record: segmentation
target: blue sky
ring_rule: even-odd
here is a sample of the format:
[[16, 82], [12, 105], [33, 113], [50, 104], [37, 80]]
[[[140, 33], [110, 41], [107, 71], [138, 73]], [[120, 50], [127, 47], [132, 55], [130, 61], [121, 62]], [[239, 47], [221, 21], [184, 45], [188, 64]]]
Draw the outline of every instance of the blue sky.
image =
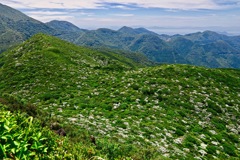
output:
[[27, 15], [43, 22], [47, 22], [53, 20], [65, 20], [71, 22], [81, 28], [89, 29], [104, 28], [118, 29], [123, 26], [138, 27], [143, 27], [161, 34], [183, 34], [207, 30], [211, 30], [219, 32], [225, 32], [236, 35], [240, 35], [240, 0], [193, 0], [191, 3], [186, 0], [41, 0], [37, 1], [31, 0], [1, 0], [1, 3], [22, 11]]

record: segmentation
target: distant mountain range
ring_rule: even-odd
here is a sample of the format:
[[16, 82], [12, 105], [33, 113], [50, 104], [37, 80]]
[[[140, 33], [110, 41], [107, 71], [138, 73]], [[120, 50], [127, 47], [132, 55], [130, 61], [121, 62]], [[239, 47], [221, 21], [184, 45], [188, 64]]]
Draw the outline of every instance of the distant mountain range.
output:
[[27, 39], [33, 35], [40, 32], [55, 36], [78, 45], [99, 48], [108, 48], [116, 50], [124, 50], [130, 52], [138, 52], [144, 54], [149, 59], [155, 62], [162, 63], [168, 63], [175, 64], [173, 63], [188, 64], [217, 68], [240, 68], [240, 36], [227, 36], [210, 31], [200, 32], [184, 35], [175, 35], [171, 36], [167, 35], [160, 35], [143, 28], [134, 29], [126, 26], [116, 31], [104, 28], [102, 28], [95, 30], [89, 30], [81, 29], [71, 23], [64, 21], [52, 21], [45, 24], [31, 18], [16, 10], [4, 5], [0, 4], [0, 8], [1, 12], [0, 17], [0, 52]]

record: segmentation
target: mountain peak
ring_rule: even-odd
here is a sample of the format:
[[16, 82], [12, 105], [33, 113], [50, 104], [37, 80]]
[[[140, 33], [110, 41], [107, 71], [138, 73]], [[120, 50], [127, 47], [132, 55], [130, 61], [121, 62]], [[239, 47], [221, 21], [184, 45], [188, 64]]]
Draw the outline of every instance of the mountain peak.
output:
[[133, 28], [125, 26], [122, 27], [117, 31], [122, 32], [135, 30]]
[[81, 29], [75, 25], [67, 21], [64, 21], [54, 20], [46, 23], [49, 27], [59, 30], [66, 31], [66, 30], [70, 32], [78, 32], [83, 30]]
[[118, 31], [122, 33], [137, 34], [153, 34], [157, 35], [157, 34], [146, 29], [142, 27], [138, 28], [134, 28], [136, 29], [130, 27], [124, 26], [123, 27], [118, 30]]

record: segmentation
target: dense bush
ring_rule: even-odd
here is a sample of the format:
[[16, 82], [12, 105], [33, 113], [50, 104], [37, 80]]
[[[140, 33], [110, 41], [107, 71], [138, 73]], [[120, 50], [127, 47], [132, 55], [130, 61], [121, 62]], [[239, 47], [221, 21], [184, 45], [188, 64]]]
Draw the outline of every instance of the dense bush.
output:
[[57, 151], [58, 145], [54, 136], [50, 131], [45, 128], [41, 128], [38, 122], [33, 122], [33, 117], [26, 117], [26, 115], [19, 113], [14, 114], [9, 111], [0, 111], [0, 157], [6, 158], [19, 159], [34, 159], [38, 158], [40, 159], [49, 158], [54, 155], [59, 153], [55, 151]]
[[230, 155], [231, 156], [237, 156], [235, 152], [235, 147], [232, 145], [228, 143], [225, 143], [223, 144], [224, 152]]

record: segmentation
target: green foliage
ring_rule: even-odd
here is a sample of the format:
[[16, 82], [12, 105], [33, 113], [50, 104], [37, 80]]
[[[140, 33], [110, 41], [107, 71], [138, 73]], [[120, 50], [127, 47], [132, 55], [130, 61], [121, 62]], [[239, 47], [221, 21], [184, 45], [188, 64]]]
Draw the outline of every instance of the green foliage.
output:
[[41, 159], [48, 158], [53, 155], [55, 150], [56, 150], [57, 144], [53, 135], [49, 131], [45, 129], [41, 129], [38, 123], [33, 123], [33, 117], [27, 117], [22, 114], [18, 113], [17, 114], [13, 114], [8, 111], [0, 111], [1, 116], [0, 121], [0, 157], [4, 158], [23, 159], [32, 159], [39, 158]]
[[212, 109], [216, 112], [218, 113], [222, 113], [222, 111], [220, 107], [218, 105], [211, 101], [208, 101], [208, 107]]
[[[1, 104], [6, 104], [5, 109], [10, 111], [19, 110], [33, 116], [39, 120], [41, 125], [50, 127], [52, 123], [56, 123], [67, 132], [68, 137], [63, 141], [64, 146], [58, 148], [59, 156], [66, 157], [71, 156], [77, 159], [96, 159], [100, 157], [106, 159], [193, 159], [197, 158], [210, 159], [216, 157], [220, 159], [238, 157], [239, 140], [237, 119], [239, 115], [240, 100], [239, 102], [240, 71], [229, 69], [211, 69], [186, 65], [168, 65], [140, 68], [138, 63], [110, 52], [100, 51], [76, 46], [49, 36], [39, 34], [14, 49], [2, 54], [0, 61], [4, 63], [0, 70], [0, 82]], [[90, 139], [90, 134], [96, 138], [96, 146]], [[62, 154], [63, 151], [70, 155]], [[234, 150], [231, 154], [230, 149]]]
[[5, 94], [4, 93], [3, 98], [0, 98], [0, 103], [6, 105], [8, 110], [12, 112], [17, 111], [25, 112], [26, 113], [30, 116], [36, 117], [35, 116], [40, 112], [38, 108], [34, 105], [26, 102], [26, 100], [21, 100], [17, 97], [11, 95]]
[[217, 148], [216, 146], [212, 145], [208, 145], [206, 148], [208, 153], [211, 154], [216, 154]]
[[184, 126], [178, 125], [177, 124], [175, 134], [177, 134], [179, 136], [183, 136], [185, 134], [186, 130]]
[[237, 154], [235, 152], [235, 147], [232, 145], [228, 143], [225, 143], [223, 144], [224, 152], [231, 156], [237, 156]]
[[[159, 35], [155, 33], [145, 30], [147, 29], [140, 30], [127, 27], [123, 27], [121, 30], [115, 31], [108, 29], [101, 29], [90, 31], [80, 31], [72, 33], [72, 36], [61, 34], [58, 35], [58, 37], [78, 45], [88, 46], [92, 47], [101, 48], [107, 48], [125, 50], [134, 52], [138, 52], [143, 54], [149, 59], [155, 62], [163, 64], [169, 63], [174, 64], [192, 64], [200, 66], [204, 66], [214, 68], [240, 68], [239, 61], [239, 37], [232, 37], [223, 35], [213, 32], [209, 31], [194, 33], [182, 36], [178, 35], [177, 36]], [[59, 22], [59, 26], [55, 26], [54, 28], [58, 29], [60, 25], [64, 25], [64, 22]], [[69, 30], [66, 26], [65, 33]], [[129, 54], [128, 56], [132, 57], [133, 54]], [[76, 37], [76, 33], [78, 38], [71, 38]]]
[[213, 121], [213, 123], [217, 129], [221, 130], [225, 130], [226, 128], [226, 123], [222, 120], [218, 118], [215, 118], [211, 121]]
[[186, 147], [191, 149], [191, 148], [195, 146], [193, 145], [199, 145], [199, 141], [194, 137], [190, 135], [187, 135], [184, 140], [184, 144]]

